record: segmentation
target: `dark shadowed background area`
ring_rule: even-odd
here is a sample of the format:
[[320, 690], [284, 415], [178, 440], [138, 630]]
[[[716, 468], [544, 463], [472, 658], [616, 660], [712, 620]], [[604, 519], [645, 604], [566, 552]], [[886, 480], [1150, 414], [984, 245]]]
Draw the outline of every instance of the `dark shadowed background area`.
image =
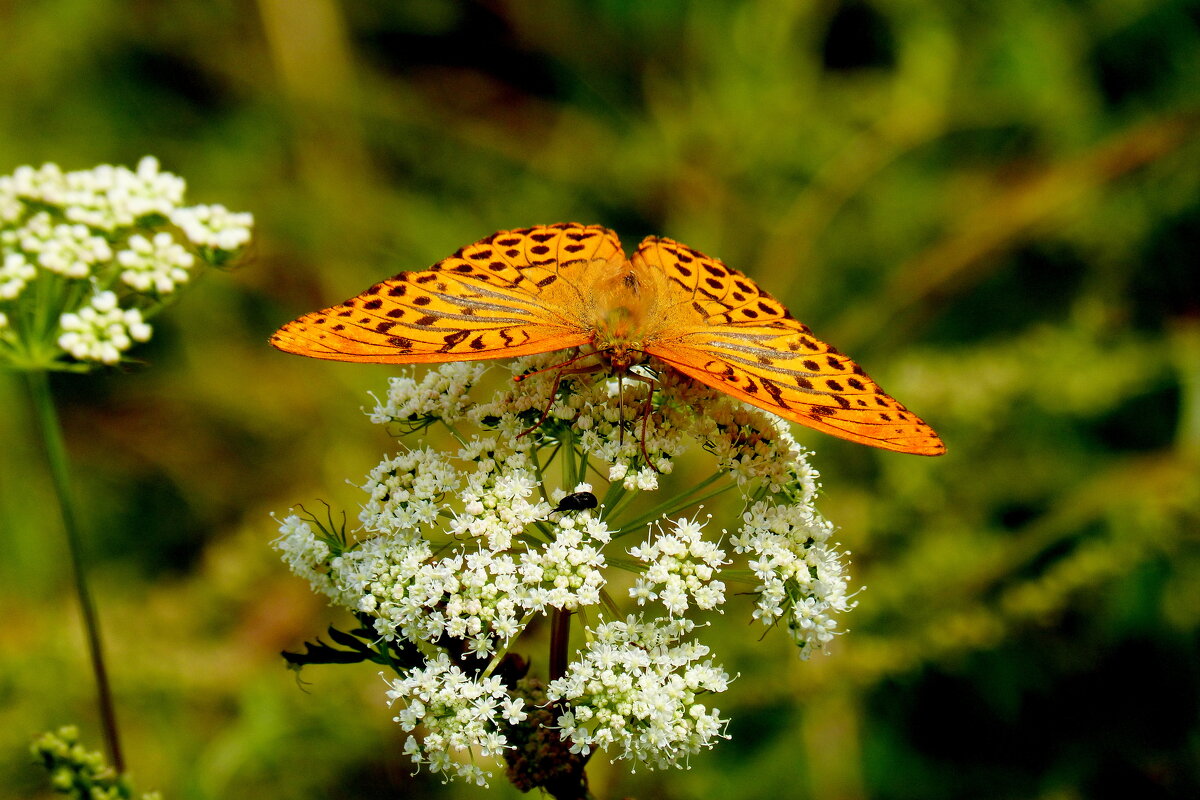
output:
[[[488, 797], [485, 791], [413, 776], [373, 667], [306, 669], [303, 691], [277, 655], [339, 619], [278, 561], [270, 512], [319, 497], [353, 511], [360, 499], [353, 486], [393, 443], [359, 412], [393, 370], [288, 357], [266, 346], [270, 331], [298, 314], [337, 302], [402, 269], [421, 268], [498, 229], [569, 220], [613, 226], [629, 246], [648, 233], [672, 236], [744, 270], [938, 429], [950, 450], [938, 460], [891, 454], [798, 430], [824, 477], [823, 512], [838, 524], [861, 595], [832, 656], [801, 664], [778, 631], [763, 637], [736, 601], [707, 635], [736, 681], [721, 702], [734, 739], [693, 759], [691, 771], [634, 774], [597, 758], [590, 772], [599, 798], [1184, 798], [1200, 794], [1200, 2], [1128, 0], [850, 0], [727, 2], [200, 0], [0, 0], [0, 173], [50, 160], [69, 170], [154, 156], [189, 181], [189, 198], [256, 214], [256, 244], [238, 270], [207, 274], [157, 325], [139, 369], [55, 380], [75, 465], [129, 762], [140, 785], [171, 800], [238, 798]], [[44, 797], [45, 778], [26, 753], [35, 732], [77, 720], [94, 747], [101, 743], [56, 507], [21, 380], [0, 373], [0, 796]], [[499, 775], [491, 797], [517, 797]]]

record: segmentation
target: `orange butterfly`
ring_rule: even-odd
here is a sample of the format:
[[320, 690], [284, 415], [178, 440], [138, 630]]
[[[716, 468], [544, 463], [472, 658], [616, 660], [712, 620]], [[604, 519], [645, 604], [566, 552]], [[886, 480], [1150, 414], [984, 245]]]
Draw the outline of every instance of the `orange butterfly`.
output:
[[652, 355], [694, 379], [770, 412], [835, 436], [879, 448], [922, 455], [941, 455], [946, 446], [929, 426], [886, 393], [852, 360], [818, 339], [777, 301], [740, 272], [671, 239], [648, 236], [628, 259], [615, 233], [600, 226], [561, 223], [495, 233], [423, 271], [401, 273], [336, 306], [305, 315], [279, 329], [269, 341], [283, 351], [324, 359], [382, 363], [426, 363], [514, 357], [589, 345], [619, 374]]

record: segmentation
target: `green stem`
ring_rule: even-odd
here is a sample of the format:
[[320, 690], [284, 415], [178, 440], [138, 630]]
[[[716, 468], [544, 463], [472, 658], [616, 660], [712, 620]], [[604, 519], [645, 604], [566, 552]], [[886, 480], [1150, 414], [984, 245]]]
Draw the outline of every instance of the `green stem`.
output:
[[607, 491], [600, 503], [602, 507], [600, 514], [601, 520], [606, 520], [612, 517], [612, 513], [616, 506], [624, 497], [627, 491], [621, 481], [614, 481], [609, 484]]
[[687, 507], [699, 504], [734, 488], [735, 484], [730, 483], [714, 490], [700, 497], [685, 499], [681, 499], [676, 506], [665, 511], [657, 512], [652, 517], [648, 514], [628, 523], [612, 534], [612, 539], [615, 540], [628, 534], [639, 530], [656, 519], [673, 514]]
[[540, 543], [547, 543], [552, 542], [555, 538], [554, 529], [548, 524], [542, 521], [534, 521], [533, 526], [542, 535]]
[[[587, 468], [589, 464], [589, 454], [579, 449], [579, 456], [580, 460], [576, 472], [575, 478], [578, 483], [587, 481]], [[570, 492], [574, 491], [574, 484], [570, 487], [563, 487], [566, 491]]]
[[120, 745], [114, 704], [105, 665], [99, 624], [87, 582], [82, 546], [69, 479], [67, 454], [46, 371], [31, 371], [26, 373], [30, 387], [35, 412], [45, 443], [50, 470], [58, 498], [70, 555], [76, 591], [82, 611], [92, 665], [97, 685], [99, 711], [111, 762], [118, 773], [125, 773], [124, 761]]
[[529, 452], [531, 462], [532, 462], [538, 485], [538, 489], [544, 502], [551, 505], [549, 496], [547, 492], [542, 468], [538, 458], [539, 447], [531, 447]]
[[467, 441], [459, 432], [455, 426], [449, 423], [444, 420], [440, 420], [455, 440], [463, 447], [467, 447]]
[[[668, 514], [699, 501], [711, 497], [715, 493], [711, 493], [699, 499], [692, 499], [692, 497], [725, 475], [720, 472], [716, 472], [700, 483], [686, 490], [682, 494], [672, 498], [643, 513], [635, 519], [621, 524], [620, 532], [624, 533], [642, 526], [659, 518], [664, 514]], [[717, 494], [731, 488], [733, 484], [718, 489]]]
[[[618, 620], [622, 619], [621, 611], [609, 593], [605, 589], [601, 589], [600, 594], [602, 602], [612, 616], [614, 620]], [[585, 628], [585, 635], [589, 635], [588, 633], [589, 629]]]
[[578, 483], [576, 475], [576, 462], [575, 441], [572, 428], [567, 427], [563, 439], [563, 487], [564, 491], [573, 491], [573, 487]]
[[[632, 505], [638, 500], [639, 491], [634, 491], [624, 490], [619, 500], [612, 506], [611, 513], [608, 514], [608, 518], [615, 520], [619, 517]], [[623, 482], [618, 482], [615, 484], [624, 488]]]

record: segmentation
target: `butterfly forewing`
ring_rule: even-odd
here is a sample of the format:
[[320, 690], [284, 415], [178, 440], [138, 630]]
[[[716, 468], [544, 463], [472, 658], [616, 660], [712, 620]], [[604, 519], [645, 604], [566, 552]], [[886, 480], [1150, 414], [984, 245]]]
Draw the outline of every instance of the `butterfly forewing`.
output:
[[577, 313], [582, 306], [582, 291], [571, 275], [581, 273], [591, 261], [622, 257], [617, 235], [602, 227], [562, 223], [557, 225], [499, 232], [465, 248], [426, 271], [401, 273], [336, 306], [308, 314], [282, 327], [270, 340], [280, 350], [318, 358], [383, 363], [424, 363], [509, 357], [552, 351], [590, 343], [594, 337]]
[[662, 270], [679, 298], [672, 306], [678, 314], [672, 326], [646, 345], [646, 350], [693, 378], [747, 402], [789, 419], [839, 437], [880, 448], [925, 455], [938, 455], [946, 451], [943, 442], [927, 424], [886, 393], [855, 362], [815, 337], [807, 326], [794, 319], [784, 307], [743, 274], [672, 240], [652, 237], [644, 241], [632, 259], [636, 267]]

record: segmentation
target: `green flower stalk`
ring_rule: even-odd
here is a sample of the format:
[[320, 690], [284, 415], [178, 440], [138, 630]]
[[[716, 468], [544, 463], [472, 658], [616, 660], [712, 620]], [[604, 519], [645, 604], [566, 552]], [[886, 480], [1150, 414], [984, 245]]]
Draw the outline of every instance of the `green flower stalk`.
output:
[[149, 321], [176, 299], [177, 293], [203, 265], [220, 266], [229, 262], [250, 239], [251, 215], [230, 212], [220, 206], [183, 206], [184, 179], [160, 170], [157, 160], [146, 156], [134, 170], [105, 164], [85, 171], [63, 172], [57, 165], [25, 166], [0, 179], [0, 366], [25, 373], [60, 507], [99, 694], [100, 714], [111, 759], [118, 773], [124, 769], [113, 702], [104, 663], [100, 630], [87, 582], [82, 543], [70, 482], [68, 459], [47, 373], [82, 372], [122, 363], [135, 343], [148, 341], [153, 332]]
[[43, 734], [31, 745], [31, 752], [48, 771], [52, 790], [78, 800], [162, 800], [159, 792], [139, 793], [134, 790], [129, 777], [108, 765], [100, 753], [87, 750], [79, 741], [78, 729], [74, 726], [65, 726], [56, 731]]

